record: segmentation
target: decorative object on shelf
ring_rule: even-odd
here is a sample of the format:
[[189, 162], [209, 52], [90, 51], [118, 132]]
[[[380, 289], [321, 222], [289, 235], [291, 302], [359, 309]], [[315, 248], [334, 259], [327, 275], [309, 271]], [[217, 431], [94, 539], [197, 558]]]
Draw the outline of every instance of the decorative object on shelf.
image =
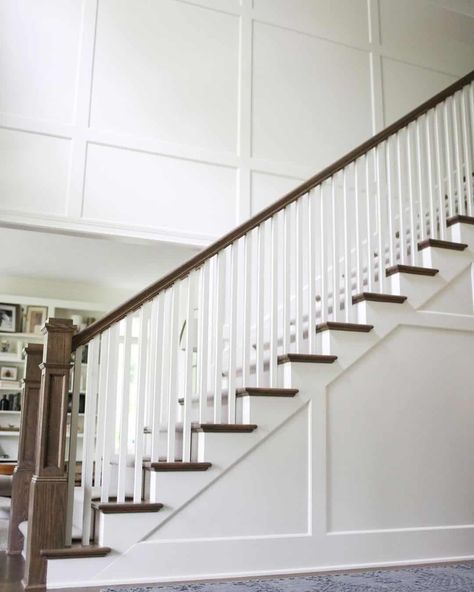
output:
[[0, 411], [6, 411], [10, 410], [10, 403], [7, 397], [7, 395], [4, 395], [2, 399], [0, 401]]
[[18, 329], [20, 318], [21, 313], [20, 306], [15, 304], [10, 304], [0, 303], [0, 332], [15, 333]]
[[6, 380], [17, 381], [18, 377], [18, 368], [13, 366], [2, 366], [0, 369], [0, 380]]
[[11, 345], [9, 341], [5, 340], [1, 340], [0, 343], [0, 353], [10, 353], [10, 349]]
[[41, 329], [46, 321], [48, 314], [48, 306], [27, 306], [26, 313], [25, 332], [30, 333], [39, 334], [41, 333]]

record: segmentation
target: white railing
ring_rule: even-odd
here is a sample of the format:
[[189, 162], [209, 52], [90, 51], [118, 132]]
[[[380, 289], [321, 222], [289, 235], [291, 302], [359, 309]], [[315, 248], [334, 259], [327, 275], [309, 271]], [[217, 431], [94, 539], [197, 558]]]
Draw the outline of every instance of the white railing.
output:
[[[351, 300], [355, 294], [365, 292], [389, 293], [387, 269], [399, 265], [420, 266], [418, 243], [428, 238], [447, 239], [447, 219], [458, 214], [473, 216], [474, 89], [471, 82], [345, 164], [304, 193], [257, 224], [133, 311], [92, 338], [87, 345], [88, 368], [82, 466], [82, 541], [87, 545], [91, 535], [90, 498], [142, 501], [145, 497], [142, 468], [144, 461], [191, 461], [194, 453], [191, 446], [193, 424], [210, 423], [237, 423], [241, 421], [236, 405], [236, 389], [244, 386], [278, 386], [277, 356], [291, 352], [320, 353], [316, 325], [328, 322], [357, 322]], [[82, 344], [75, 355], [80, 364]]]

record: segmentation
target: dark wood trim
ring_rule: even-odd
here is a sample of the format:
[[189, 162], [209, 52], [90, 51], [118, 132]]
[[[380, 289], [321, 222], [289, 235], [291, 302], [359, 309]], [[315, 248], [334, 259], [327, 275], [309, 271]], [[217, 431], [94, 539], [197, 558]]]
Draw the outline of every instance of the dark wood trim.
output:
[[327, 167], [304, 183], [227, 234], [202, 251], [172, 272], [168, 274], [75, 336], [73, 342], [73, 349], [85, 344], [100, 333], [135, 310], [180, 279], [184, 278], [193, 270], [200, 267], [204, 262], [256, 227], [282, 209], [327, 179], [401, 129], [474, 80], [474, 70], [469, 73], [385, 129], [351, 151], [331, 165]]
[[144, 464], [144, 467], [149, 470], [157, 472], [177, 472], [182, 471], [186, 472], [197, 471], [206, 471], [213, 465], [208, 462], [165, 462], [149, 462]]
[[392, 267], [386, 269], [386, 276], [388, 277], [397, 273], [404, 273], [413, 275], [428, 276], [434, 276], [439, 273], [439, 269], [421, 267], [417, 266], [412, 266], [399, 264]]
[[41, 551], [41, 556], [47, 559], [63, 559], [78, 558], [101, 557], [108, 555], [113, 550], [109, 547], [92, 546], [75, 546], [67, 548], [57, 549], [46, 549]]
[[375, 326], [367, 324], [350, 323], [338, 322], [330, 321], [325, 323], [316, 325], [316, 332], [321, 332], [329, 330], [349, 332], [361, 332], [366, 333], [371, 331]]
[[333, 355], [311, 354], [302, 354], [291, 353], [278, 356], [278, 364], [283, 364], [292, 362], [295, 363], [316, 363], [329, 364], [333, 363], [337, 360], [337, 356]]
[[418, 243], [418, 251], [420, 251], [430, 247], [439, 248], [458, 251], [463, 251], [469, 246], [464, 243], [459, 243], [450, 241], [435, 239], [427, 239]]
[[472, 225], [474, 225], [474, 217], [469, 216], [465, 215], [455, 215], [455, 216], [448, 218], [446, 222], [448, 227], [449, 227], [457, 223], [462, 223]]
[[377, 293], [367, 292], [363, 292], [352, 297], [352, 304], [356, 304], [363, 301], [380, 302], [402, 304], [407, 300], [407, 296], [403, 296], [388, 294]]
[[252, 432], [257, 429], [258, 426], [255, 424], [212, 424], [197, 424], [192, 427], [192, 431], [196, 432], [213, 433], [247, 433]]
[[236, 390], [236, 396], [239, 397], [245, 396], [276, 397], [285, 397], [290, 398], [295, 396], [299, 392], [298, 389], [280, 388], [271, 388], [248, 387], [244, 388], [240, 388]]
[[36, 429], [38, 421], [41, 374], [40, 365], [43, 354], [43, 344], [29, 344], [25, 349], [26, 356], [25, 375], [23, 383], [19, 438], [18, 461], [12, 480], [12, 487], [8, 542], [8, 555], [20, 554], [24, 545], [24, 537], [18, 528], [19, 524], [28, 519], [28, 513], [30, 486], [34, 472], [36, 449]]
[[105, 514], [137, 513], [154, 513], [158, 512], [163, 508], [163, 504], [159, 503], [141, 502], [137, 503], [133, 502], [92, 502], [92, 508]]

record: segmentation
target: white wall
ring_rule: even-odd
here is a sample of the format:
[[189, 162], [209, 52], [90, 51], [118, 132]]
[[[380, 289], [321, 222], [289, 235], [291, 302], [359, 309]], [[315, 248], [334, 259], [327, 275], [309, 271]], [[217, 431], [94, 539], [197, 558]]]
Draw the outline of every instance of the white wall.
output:
[[472, 69], [474, 62], [474, 9], [466, 0], [155, 0], [0, 0], [0, 221], [28, 228], [34, 226], [190, 243], [203, 245], [251, 215], [423, 100]]

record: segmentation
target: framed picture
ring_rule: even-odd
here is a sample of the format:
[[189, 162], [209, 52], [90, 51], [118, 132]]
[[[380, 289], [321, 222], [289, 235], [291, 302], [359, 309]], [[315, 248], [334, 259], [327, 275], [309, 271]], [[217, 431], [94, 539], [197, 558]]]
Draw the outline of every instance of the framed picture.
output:
[[4, 366], [0, 368], [0, 380], [9, 380], [16, 381], [18, 378], [18, 368], [16, 367]]
[[15, 304], [0, 304], [0, 332], [13, 333], [17, 331], [18, 329], [20, 318], [20, 306]]
[[41, 333], [41, 329], [46, 321], [48, 313], [48, 307], [44, 306], [27, 306], [26, 311], [26, 320], [25, 333]]

